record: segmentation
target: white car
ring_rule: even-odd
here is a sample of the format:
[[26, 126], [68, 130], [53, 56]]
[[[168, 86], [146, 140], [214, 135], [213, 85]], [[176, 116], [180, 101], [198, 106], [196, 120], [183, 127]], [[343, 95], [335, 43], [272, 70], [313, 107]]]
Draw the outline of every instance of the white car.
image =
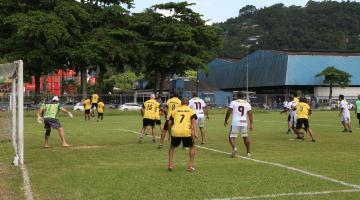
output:
[[123, 105], [119, 106], [119, 110], [125, 111], [132, 110], [141, 110], [142, 108], [143, 107], [139, 104], [135, 103], [124, 103], [126, 104], [121, 104]]
[[83, 103], [79, 102], [75, 104], [73, 109], [74, 111], [81, 110], [79, 111], [84, 111], [84, 108]]

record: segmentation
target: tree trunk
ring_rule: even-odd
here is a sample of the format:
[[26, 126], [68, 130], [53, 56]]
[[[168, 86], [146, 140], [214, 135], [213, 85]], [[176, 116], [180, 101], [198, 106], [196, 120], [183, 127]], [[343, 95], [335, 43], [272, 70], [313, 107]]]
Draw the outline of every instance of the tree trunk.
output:
[[165, 74], [161, 73], [160, 74], [160, 80], [159, 91], [159, 95], [162, 95], [163, 93], [164, 84], [165, 78]]
[[35, 96], [34, 103], [37, 104], [40, 102], [40, 86], [41, 82], [40, 84], [41, 75], [40, 73], [36, 73], [34, 74], [35, 84]]
[[331, 105], [332, 95], [332, 93], [333, 85], [331, 81], [329, 87], [330, 88], [329, 97], [329, 105]]
[[80, 69], [81, 77], [81, 91], [82, 97], [84, 100], [87, 96], [87, 71], [86, 67], [82, 66]]

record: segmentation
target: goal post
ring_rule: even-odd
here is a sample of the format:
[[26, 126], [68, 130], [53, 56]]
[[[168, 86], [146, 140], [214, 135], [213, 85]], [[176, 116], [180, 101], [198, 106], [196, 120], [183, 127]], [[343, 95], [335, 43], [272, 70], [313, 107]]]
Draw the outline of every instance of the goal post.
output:
[[23, 68], [23, 60], [19, 60], [12, 63], [8, 63], [0, 64], [0, 89], [1, 105], [0, 121], [1, 125], [0, 138], [2, 140], [7, 141], [11, 140], [14, 152], [13, 164], [17, 166], [24, 164], [24, 99]]

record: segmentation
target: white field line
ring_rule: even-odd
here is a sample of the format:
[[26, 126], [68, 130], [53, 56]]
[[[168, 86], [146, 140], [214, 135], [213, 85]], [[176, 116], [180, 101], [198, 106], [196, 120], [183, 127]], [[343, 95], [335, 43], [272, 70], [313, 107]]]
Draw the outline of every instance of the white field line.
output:
[[329, 191], [313, 192], [306, 192], [288, 193], [279, 193], [275, 194], [259, 195], [243, 197], [235, 197], [223, 198], [219, 198], [209, 199], [212, 200], [241, 200], [254, 199], [275, 198], [289, 196], [309, 196], [322, 195], [336, 193], [345, 193], [360, 192], [360, 190], [358, 189], [355, 189], [351, 190], [333, 190]]
[[[354, 188], [360, 190], [360, 185], [357, 185], [349, 183], [342, 181], [337, 180], [332, 178], [317, 174], [313, 173], [307, 171], [292, 167], [277, 163], [259, 160], [258, 159], [254, 159], [242, 156], [236, 155], [236, 157], [252, 161], [259, 163], [270, 165], [274, 166], [301, 173], [306, 175], [315, 177], [328, 181], [336, 183], [342, 185]], [[228, 155], [230, 155], [230, 153], [219, 150], [206, 147], [197, 145], [195, 146], [201, 149], [205, 149], [211, 151]], [[135, 133], [136, 134], [140, 134], [139, 132], [126, 129], [118, 129], [127, 132]]]
[[33, 200], [33, 198], [30, 182], [28, 172], [25, 165], [21, 165], [20, 167], [22, 172], [23, 182], [23, 186], [25, 198], [27, 200]]

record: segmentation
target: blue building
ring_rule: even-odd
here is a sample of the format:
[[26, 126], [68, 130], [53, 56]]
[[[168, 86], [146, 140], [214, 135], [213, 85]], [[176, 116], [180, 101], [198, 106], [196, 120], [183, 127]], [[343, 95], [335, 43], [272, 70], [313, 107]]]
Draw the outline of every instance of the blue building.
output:
[[199, 80], [207, 82], [225, 91], [244, 90], [248, 87], [250, 91], [256, 92], [258, 94], [283, 94], [287, 96], [292, 93], [297, 93], [313, 95], [319, 98], [328, 98], [329, 92], [329, 87], [323, 83], [324, 78], [315, 76], [329, 66], [333, 66], [352, 75], [349, 87], [345, 88], [334, 88], [333, 95], [335, 97], [341, 93], [350, 98], [355, 98], [360, 92], [360, 53], [338, 52], [302, 51], [293, 51], [283, 50], [279, 51], [273, 50], [259, 50], [240, 60], [232, 60], [216, 59], [209, 63], [209, 69], [207, 74], [203, 73], [199, 73]]

